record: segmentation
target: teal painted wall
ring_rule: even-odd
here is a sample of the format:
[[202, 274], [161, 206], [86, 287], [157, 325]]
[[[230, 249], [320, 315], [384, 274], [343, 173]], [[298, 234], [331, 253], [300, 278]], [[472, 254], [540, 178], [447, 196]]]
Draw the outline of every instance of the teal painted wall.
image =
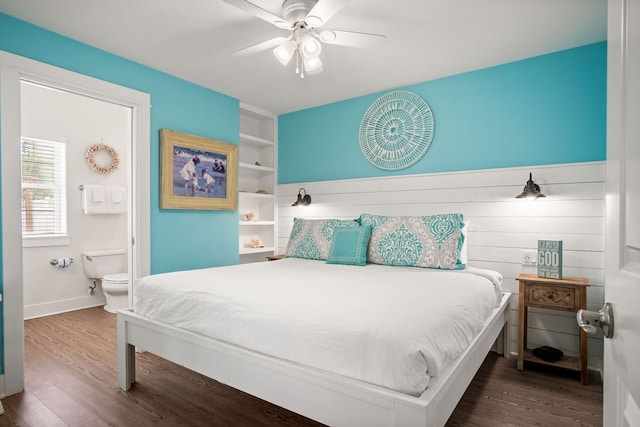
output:
[[[239, 104], [238, 100], [78, 42], [0, 13], [0, 49], [12, 53], [144, 92], [151, 95], [151, 142], [149, 163], [151, 174], [151, 219], [151, 273], [234, 264], [238, 262], [238, 228], [237, 211], [197, 211], [161, 210], [159, 206], [160, 186], [160, 149], [159, 132], [162, 127], [237, 144], [239, 132]], [[4, 354], [2, 330], [0, 315], [0, 373], [4, 372]], [[0, 293], [4, 289], [0, 282]]]
[[435, 134], [431, 145], [425, 156], [412, 166], [399, 171], [384, 171], [370, 164], [362, 154], [359, 144], [359, 129], [362, 118], [369, 107], [382, 93], [369, 95], [279, 116], [278, 182], [282, 184], [300, 182], [386, 176], [595, 161], [605, 160], [606, 151], [606, 42], [594, 44], [400, 88], [415, 92], [428, 102], [435, 116]]
[[238, 261], [237, 216], [236, 212], [161, 210], [159, 206], [160, 186], [160, 151], [159, 130], [166, 128], [237, 144], [239, 132], [239, 101], [233, 98], [69, 39], [16, 19], [0, 14], [0, 49], [19, 55], [147, 93], [151, 95], [151, 156], [149, 160], [151, 175], [151, 269], [153, 273], [211, 266], [234, 264]]

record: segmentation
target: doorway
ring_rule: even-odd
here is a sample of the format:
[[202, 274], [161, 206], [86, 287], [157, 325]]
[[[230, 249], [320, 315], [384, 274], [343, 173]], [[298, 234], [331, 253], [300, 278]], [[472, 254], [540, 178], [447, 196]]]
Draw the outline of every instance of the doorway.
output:
[[0, 375], [0, 397], [22, 391], [24, 382], [23, 364], [24, 360], [24, 326], [23, 269], [22, 250], [15, 250], [22, 247], [21, 218], [21, 203], [22, 199], [20, 158], [21, 112], [19, 107], [21, 103], [20, 85], [22, 81], [29, 81], [50, 87], [124, 106], [131, 109], [131, 144], [126, 158], [130, 159], [127, 175], [128, 188], [127, 243], [129, 274], [129, 294], [131, 299], [134, 279], [150, 273], [149, 253], [150, 175], [149, 171], [150, 119], [150, 98], [148, 94], [96, 79], [5, 52], [0, 51], [0, 115], [1, 165], [2, 181], [1, 185], [2, 227], [2, 299], [0, 303], [3, 312], [2, 333], [0, 337], [0, 353], [5, 355], [3, 371]]
[[[23, 210], [22, 218], [23, 240], [23, 291], [25, 320], [105, 304], [105, 294], [84, 273], [83, 252], [115, 249], [127, 251], [128, 229], [126, 198], [111, 210], [98, 206], [101, 214], [86, 212], [84, 188], [90, 185], [100, 185], [99, 189], [108, 191], [107, 196], [94, 205], [109, 205], [108, 197], [112, 189], [120, 194], [129, 192], [130, 160], [129, 155], [132, 145], [131, 108], [120, 105], [23, 80], [21, 84], [21, 111]], [[109, 147], [118, 160], [108, 173], [93, 170], [86, 159], [86, 152], [95, 145]], [[109, 158], [105, 151], [94, 155], [100, 165], [114, 165], [114, 159]], [[124, 261], [122, 268], [109, 273], [128, 272], [128, 267]]]

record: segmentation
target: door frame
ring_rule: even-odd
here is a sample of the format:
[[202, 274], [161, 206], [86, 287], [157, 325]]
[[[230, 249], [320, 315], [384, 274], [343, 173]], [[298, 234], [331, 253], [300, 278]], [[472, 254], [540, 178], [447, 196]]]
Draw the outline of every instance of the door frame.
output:
[[27, 80], [86, 96], [124, 106], [132, 109], [132, 143], [127, 154], [130, 158], [128, 174], [129, 190], [128, 228], [129, 302], [132, 303], [134, 279], [150, 274], [150, 95], [145, 93], [6, 52], [0, 50], [0, 111], [2, 238], [2, 269], [3, 297], [1, 303], [4, 312], [3, 323], [4, 358], [4, 375], [0, 375], [0, 397], [20, 392], [24, 387], [24, 319], [22, 270], [21, 205], [21, 168], [16, 159], [20, 159], [20, 80]]

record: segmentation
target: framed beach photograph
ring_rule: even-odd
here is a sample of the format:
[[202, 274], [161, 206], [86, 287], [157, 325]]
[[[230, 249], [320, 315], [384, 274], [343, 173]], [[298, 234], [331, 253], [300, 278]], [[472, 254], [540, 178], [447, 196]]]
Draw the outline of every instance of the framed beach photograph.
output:
[[238, 201], [237, 186], [237, 173], [238, 147], [232, 144], [162, 128], [161, 133], [161, 209], [222, 210], [236, 210]]

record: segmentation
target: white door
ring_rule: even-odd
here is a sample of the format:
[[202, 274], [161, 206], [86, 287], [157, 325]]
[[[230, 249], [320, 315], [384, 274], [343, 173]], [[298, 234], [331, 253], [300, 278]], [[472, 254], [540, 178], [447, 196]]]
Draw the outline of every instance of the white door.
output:
[[640, 426], [640, 337], [640, 0], [608, 0], [608, 34], [607, 169], [605, 301], [612, 303], [614, 318], [613, 336], [604, 342], [604, 427]]

